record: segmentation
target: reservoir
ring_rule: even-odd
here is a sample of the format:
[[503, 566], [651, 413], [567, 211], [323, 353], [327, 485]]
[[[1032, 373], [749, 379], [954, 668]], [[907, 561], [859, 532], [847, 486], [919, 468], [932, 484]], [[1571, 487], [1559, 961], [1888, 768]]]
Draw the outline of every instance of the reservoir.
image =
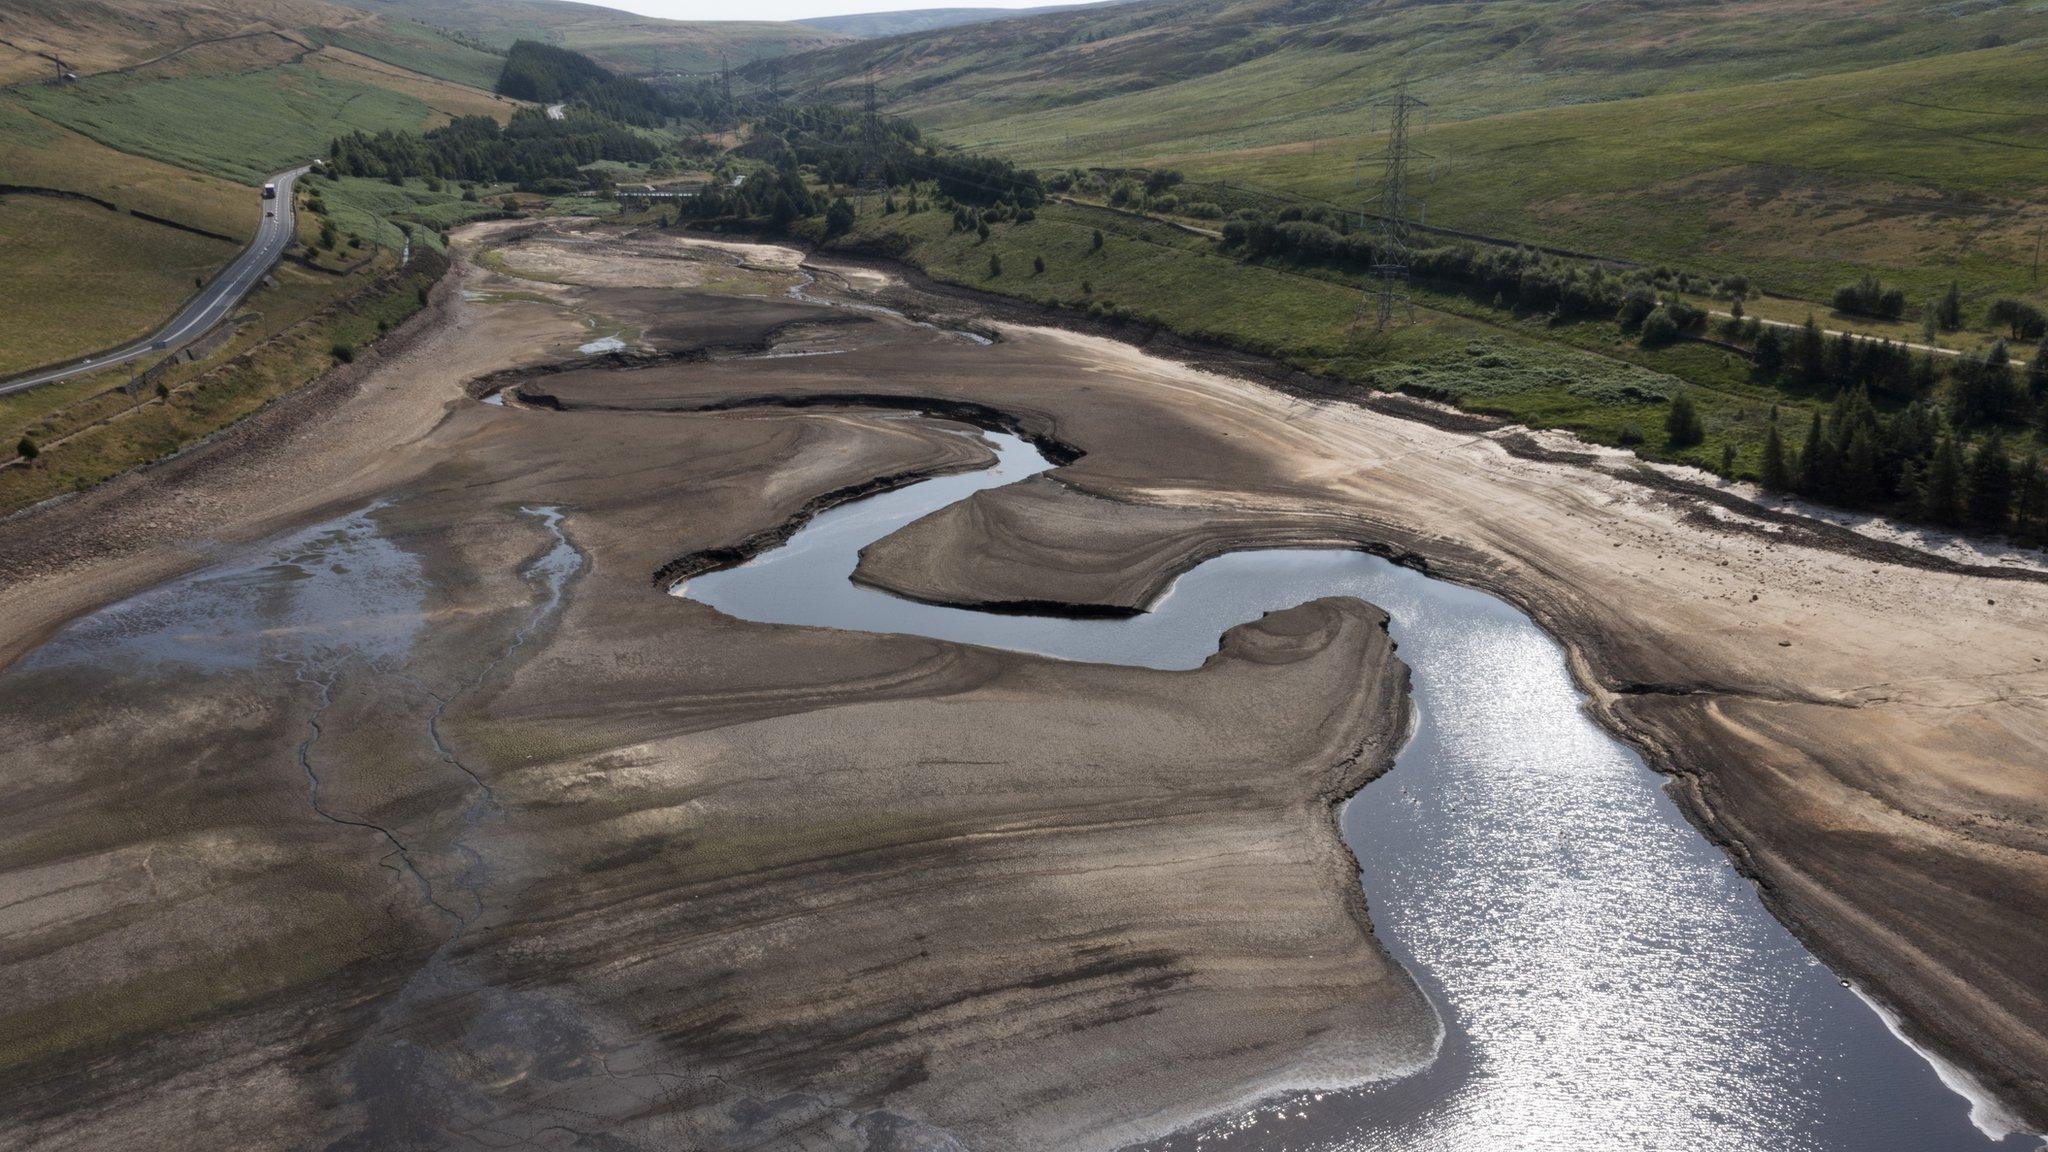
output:
[[1424, 1072], [1390, 1083], [1285, 1096], [1159, 1142], [1157, 1149], [1236, 1148], [1457, 1152], [1468, 1150], [1953, 1150], [2037, 1147], [1995, 1104], [1898, 1037], [1881, 1012], [1817, 961], [1765, 909], [1751, 884], [1687, 822], [1639, 757], [1589, 719], [1557, 643], [1507, 603], [1352, 550], [1234, 552], [1188, 571], [1147, 614], [1115, 620], [1012, 616], [919, 604], [849, 582], [861, 548], [935, 509], [1053, 467], [1032, 446], [1009, 434], [987, 433], [1000, 462], [984, 472], [936, 478], [824, 512], [782, 546], [738, 567], [694, 577], [671, 590], [740, 619], [926, 636], [1075, 660], [1182, 670], [1200, 666], [1228, 628], [1322, 596], [1354, 596], [1382, 607], [1413, 679], [1416, 728], [1394, 767], [1342, 809], [1342, 830], [1359, 860], [1375, 932], [1427, 990], [1445, 1029], [1438, 1059]]

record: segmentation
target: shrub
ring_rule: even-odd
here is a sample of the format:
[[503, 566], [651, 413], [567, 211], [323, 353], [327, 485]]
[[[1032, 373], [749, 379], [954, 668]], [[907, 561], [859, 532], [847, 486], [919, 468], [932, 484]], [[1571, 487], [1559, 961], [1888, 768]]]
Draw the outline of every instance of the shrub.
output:
[[825, 215], [825, 234], [828, 239], [843, 234], [852, 228], [856, 218], [854, 206], [844, 197], [839, 197], [832, 202]]
[[1104, 235], [1098, 227], [1092, 231], [1091, 252], [1098, 251], [1104, 247], [1105, 241]]
[[1665, 307], [1658, 307], [1650, 312], [1644, 319], [1641, 325], [1640, 343], [1643, 347], [1650, 348], [1662, 347], [1677, 341], [1681, 331], [1679, 323]]
[[1669, 448], [1683, 448], [1698, 445], [1704, 440], [1704, 428], [1695, 406], [1689, 394], [1680, 391], [1672, 400], [1666, 416], [1665, 426]]
[[336, 341], [331, 347], [330, 351], [333, 358], [340, 363], [351, 363], [355, 357], [355, 349], [352, 345], [344, 341]]
[[1636, 331], [1657, 307], [1656, 295], [1646, 286], [1634, 285], [1625, 293], [1617, 313], [1617, 320], [1624, 331]]
[[991, 253], [989, 257], [988, 266], [988, 275], [991, 277], [1001, 276], [1002, 270], [1000, 255], [996, 253]]
[[1626, 447], [1634, 447], [1644, 443], [1644, 436], [1638, 427], [1632, 423], [1623, 425], [1617, 435], [1617, 440], [1620, 445]]
[[2048, 333], [2048, 318], [2036, 307], [2026, 302], [2009, 298], [2001, 298], [1990, 305], [1986, 313], [1987, 324], [1994, 326], [2005, 325], [2012, 339], [2038, 340]]
[[1865, 274], [1857, 282], [1837, 288], [1833, 295], [1832, 304], [1835, 310], [1841, 313], [1863, 315], [1886, 319], [1897, 319], [1904, 315], [1906, 304], [1903, 292], [1897, 289], [1885, 289], [1873, 275]]
[[1042, 256], [1034, 256], [1033, 265], [1035, 274], [1042, 275], [1046, 270], [1046, 262]]
[[1182, 210], [1183, 214], [1191, 218], [1204, 219], [1221, 219], [1224, 214], [1221, 208], [1214, 203], [1202, 201], [1194, 201], [1185, 205]]
[[34, 461], [40, 454], [40, 449], [30, 437], [23, 435], [17, 445], [17, 453], [23, 460]]

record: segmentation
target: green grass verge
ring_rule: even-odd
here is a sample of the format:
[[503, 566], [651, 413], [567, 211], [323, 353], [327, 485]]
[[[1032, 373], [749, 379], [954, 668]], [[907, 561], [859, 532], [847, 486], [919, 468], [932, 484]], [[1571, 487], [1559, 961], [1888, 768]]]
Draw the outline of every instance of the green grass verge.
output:
[[339, 300], [309, 272], [295, 296], [281, 299], [269, 291], [251, 301], [258, 311], [278, 304], [287, 310], [324, 297], [325, 305], [280, 328], [258, 327], [276, 333], [219, 361], [190, 367], [169, 377], [170, 396], [160, 400], [147, 393], [131, 398], [118, 391], [82, 402], [83, 409], [48, 414], [28, 429], [54, 441], [33, 464], [0, 467], [0, 515], [66, 492], [84, 489], [131, 468], [166, 457], [250, 415], [272, 401], [307, 384], [335, 365], [334, 347], [364, 348], [422, 306], [424, 293], [447, 266], [443, 257], [422, 253], [407, 268], [348, 283], [349, 291]]

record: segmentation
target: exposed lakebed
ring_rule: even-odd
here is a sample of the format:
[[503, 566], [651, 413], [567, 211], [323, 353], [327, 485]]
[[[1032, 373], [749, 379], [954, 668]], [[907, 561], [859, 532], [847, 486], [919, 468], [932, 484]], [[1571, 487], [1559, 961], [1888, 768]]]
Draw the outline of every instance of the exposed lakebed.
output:
[[1228, 627], [1323, 596], [1355, 596], [1383, 607], [1412, 676], [1418, 726], [1394, 768], [1343, 809], [1343, 832], [1360, 861], [1377, 934], [1427, 988], [1446, 1024], [1440, 1056], [1425, 1072], [1387, 1084], [1278, 1099], [1161, 1142], [1160, 1147], [1443, 1149], [1970, 1149], [2024, 1144], [1995, 1104], [1967, 1099], [1771, 917], [1748, 882], [1686, 823], [1652, 771], [1584, 714], [1558, 645], [1504, 602], [1359, 552], [1327, 549], [1231, 553], [1188, 571], [1147, 614], [1113, 620], [1007, 615], [916, 603], [849, 582], [861, 549], [928, 512], [1054, 466], [1017, 437], [991, 432], [1000, 462], [984, 472], [940, 477], [823, 512], [782, 546], [738, 567], [695, 577], [673, 590], [733, 616], [756, 621], [914, 634], [1077, 660], [1168, 669], [1199, 667]]

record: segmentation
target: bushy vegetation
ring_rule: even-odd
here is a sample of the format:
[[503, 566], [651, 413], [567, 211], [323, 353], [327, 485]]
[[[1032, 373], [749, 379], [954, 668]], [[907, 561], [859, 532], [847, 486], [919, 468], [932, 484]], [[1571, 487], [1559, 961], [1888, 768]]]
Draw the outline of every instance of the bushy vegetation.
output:
[[579, 168], [597, 161], [650, 163], [664, 155], [661, 144], [621, 124], [581, 112], [556, 120], [535, 109], [523, 109], [504, 127], [488, 117], [463, 117], [425, 133], [402, 132], [352, 133], [329, 142], [328, 164], [332, 172], [348, 176], [388, 178], [424, 177], [537, 187], [546, 181], [567, 181], [580, 188]]
[[1842, 286], [1835, 291], [1832, 298], [1833, 307], [1839, 312], [1895, 320], [1905, 314], [1906, 300], [1904, 292], [1896, 288], [1885, 288], [1875, 276], [1867, 274], [1854, 283]]
[[[822, 230], [829, 239], [851, 229], [854, 209], [849, 201], [812, 192], [811, 180], [828, 187], [907, 188], [906, 213], [918, 213], [940, 198], [949, 202], [963, 226], [974, 227], [984, 215], [997, 220], [1024, 218], [1044, 200], [1038, 176], [997, 158], [923, 148], [916, 127], [894, 119], [872, 121], [839, 108], [819, 106], [795, 110], [774, 110], [757, 118], [746, 155], [766, 161], [737, 184], [720, 177], [678, 208], [679, 219], [696, 221], [731, 220], [780, 232], [807, 218], [829, 213]], [[969, 205], [985, 206], [968, 222]]]

